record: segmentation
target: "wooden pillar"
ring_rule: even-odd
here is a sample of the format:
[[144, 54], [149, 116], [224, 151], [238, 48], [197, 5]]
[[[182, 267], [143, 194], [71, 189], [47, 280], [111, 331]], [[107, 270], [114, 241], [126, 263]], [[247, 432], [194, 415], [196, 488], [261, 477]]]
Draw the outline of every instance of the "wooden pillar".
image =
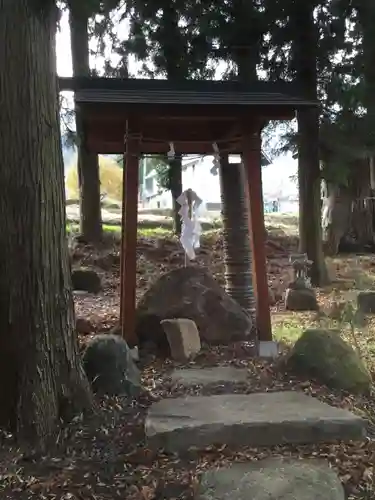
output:
[[137, 138], [133, 137], [128, 133], [125, 137], [125, 149], [123, 171], [123, 190], [122, 213], [122, 231], [121, 254], [120, 287], [120, 320], [122, 337], [126, 340], [131, 347], [137, 344], [137, 340], [135, 328], [136, 294], [137, 228], [138, 219], [137, 215], [138, 209], [138, 189], [139, 179], [138, 175], [139, 165], [139, 142]]
[[256, 305], [256, 316], [258, 335], [260, 341], [272, 341], [272, 332], [270, 312], [270, 306], [265, 246], [266, 242], [266, 232], [264, 218], [261, 169], [261, 142], [260, 133], [255, 133], [245, 129], [242, 145], [244, 168], [247, 179], [247, 189], [249, 208], [250, 243], [252, 252], [253, 274], [253, 282]]

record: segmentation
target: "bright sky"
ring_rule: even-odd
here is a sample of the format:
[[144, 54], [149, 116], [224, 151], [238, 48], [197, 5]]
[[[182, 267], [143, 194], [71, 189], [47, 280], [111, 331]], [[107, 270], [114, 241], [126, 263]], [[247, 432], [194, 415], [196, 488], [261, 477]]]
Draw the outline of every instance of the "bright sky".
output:
[[[57, 57], [57, 71], [60, 76], [72, 76], [72, 62], [70, 44], [69, 16], [68, 11], [64, 11], [60, 21], [60, 27], [57, 33], [56, 41]], [[115, 32], [119, 37], [121, 39], [126, 39], [129, 27], [127, 22], [120, 22], [116, 20], [116, 16], [111, 17], [115, 22], [116, 27]], [[100, 57], [90, 56], [90, 67], [99, 71], [102, 70], [105, 59], [104, 57]], [[109, 41], [105, 56], [115, 63], [119, 60], [119, 56], [115, 54], [111, 54], [111, 49]], [[130, 58], [129, 62], [130, 70], [135, 73], [137, 72], [139, 65], [134, 58]], [[96, 51], [96, 41], [92, 40], [90, 43], [90, 48], [94, 51]]]
[[58, 29], [56, 36], [57, 65], [57, 72], [59, 76], [63, 76], [67, 77], [72, 76], [72, 62], [70, 44], [70, 37], [69, 22], [68, 13], [64, 12], [61, 19], [60, 25], [60, 29]]

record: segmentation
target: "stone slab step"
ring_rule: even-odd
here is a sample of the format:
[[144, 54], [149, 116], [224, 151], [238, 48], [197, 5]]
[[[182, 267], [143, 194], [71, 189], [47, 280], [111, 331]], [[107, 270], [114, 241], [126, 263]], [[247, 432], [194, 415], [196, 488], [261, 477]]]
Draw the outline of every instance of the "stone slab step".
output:
[[145, 431], [149, 446], [153, 448], [162, 448], [171, 452], [183, 452], [192, 447], [201, 449], [214, 444], [225, 444], [229, 446], [269, 446], [287, 444], [307, 444], [321, 442], [331, 442], [363, 439], [366, 432], [366, 424], [364, 420], [345, 410], [333, 407], [316, 399], [298, 392], [288, 391], [286, 392], [256, 393], [248, 395], [228, 394], [224, 395], [188, 397], [162, 400], [152, 405], [145, 422]]
[[219, 366], [217, 367], [205, 368], [201, 369], [197, 368], [179, 369], [174, 370], [171, 375], [172, 382], [187, 387], [197, 385], [208, 386], [218, 384], [235, 384], [246, 383], [248, 379], [248, 371], [245, 369], [237, 368], [230, 366]]
[[329, 466], [328, 462], [317, 460], [295, 460], [269, 459], [251, 463], [234, 464], [230, 467], [222, 468], [205, 472], [202, 476], [200, 484], [197, 491], [196, 500], [325, 500], [345, 500], [344, 490], [337, 474]]

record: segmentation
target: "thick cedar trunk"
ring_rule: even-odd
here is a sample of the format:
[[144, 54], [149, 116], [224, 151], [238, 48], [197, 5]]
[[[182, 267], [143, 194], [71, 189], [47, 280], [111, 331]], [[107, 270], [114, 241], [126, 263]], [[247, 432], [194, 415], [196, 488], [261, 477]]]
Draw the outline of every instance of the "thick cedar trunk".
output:
[[375, 10], [374, 5], [366, 0], [356, 0], [352, 6], [357, 10], [359, 26], [362, 32], [364, 87], [364, 105], [367, 111], [366, 119], [366, 137], [363, 138], [370, 157], [366, 159], [359, 159], [352, 164], [347, 186], [343, 187], [336, 186], [330, 187], [328, 195], [324, 200], [325, 210], [323, 214], [324, 237], [328, 252], [334, 254], [340, 251], [351, 252], [361, 252], [374, 249], [374, 229], [375, 215], [374, 211], [375, 177], [373, 157], [375, 149], [375, 68], [374, 64], [375, 50], [373, 42], [373, 28], [375, 21]]
[[355, 0], [352, 5], [357, 9], [358, 15], [358, 23], [362, 33], [363, 66], [364, 86], [363, 91], [364, 104], [367, 113], [365, 118], [367, 123], [366, 138], [367, 147], [374, 156], [375, 152], [375, 66], [374, 62], [375, 58], [375, 48], [373, 31], [375, 23], [375, 5], [367, 0]]
[[[179, 15], [171, 2], [167, 3], [163, 9], [163, 18], [162, 31], [164, 32], [161, 55], [163, 59], [167, 79], [173, 83], [189, 77], [186, 67], [185, 47], [181, 42], [181, 31], [179, 25]], [[182, 192], [182, 156], [179, 151], [174, 160], [169, 161], [169, 186], [172, 194], [173, 212], [174, 230], [177, 235], [180, 235], [182, 226], [181, 219], [178, 213], [181, 207], [176, 201]]]
[[373, 40], [373, 31], [375, 23], [375, 7], [373, 3], [366, 0], [357, 0], [352, 4], [357, 8], [359, 24], [362, 32], [363, 59], [364, 81], [364, 103], [367, 113], [366, 117], [367, 133], [366, 141], [369, 152], [369, 160], [370, 188], [366, 202], [364, 206], [366, 213], [367, 238], [373, 246], [374, 240], [375, 202], [374, 198], [375, 194], [375, 168], [374, 164], [375, 150], [375, 66], [374, 62], [375, 56], [375, 46]]
[[320, 190], [321, 192], [321, 178], [319, 160], [318, 137], [318, 110], [303, 110], [298, 113], [298, 171], [299, 193], [299, 221], [300, 251], [307, 254], [308, 259], [312, 261], [311, 274], [311, 280], [314, 286], [324, 286], [328, 281], [328, 276], [324, 256], [322, 240]]
[[91, 408], [92, 402], [89, 386], [80, 362], [74, 320], [74, 312], [70, 281], [70, 269], [65, 228], [64, 172], [61, 150], [55, 64], [55, 11], [43, 14], [32, 11], [28, 0], [14, 0], [0, 3], [0, 86], [1, 90], [0, 145], [2, 165], [0, 172], [0, 376], [0, 425], [16, 434], [19, 439], [35, 445], [45, 445], [58, 429], [61, 418]]
[[[225, 276], [225, 288], [228, 294], [239, 303], [242, 307], [252, 317], [255, 325], [256, 315], [256, 309], [253, 285], [253, 279], [252, 256], [250, 244], [249, 217], [249, 207], [245, 187], [247, 182], [243, 163], [237, 164], [229, 164], [228, 154], [221, 154], [220, 174], [222, 209]], [[232, 57], [237, 66], [237, 79], [242, 82], [249, 83], [257, 81], [257, 73], [256, 69], [259, 56], [258, 45], [263, 34], [255, 29], [250, 34], [248, 28], [248, 21], [253, 18], [253, 5], [238, 2], [234, 4], [236, 22], [240, 28], [237, 32], [232, 44], [234, 48]]]
[[243, 309], [255, 320], [256, 316], [256, 310], [252, 278], [252, 258], [249, 234], [249, 217], [247, 203], [247, 198], [245, 194], [245, 175], [243, 163], [229, 164], [227, 155], [221, 155], [220, 177], [222, 208], [224, 264], [225, 268], [225, 288], [227, 293], [240, 304]]
[[173, 209], [173, 213], [174, 231], [177, 236], [181, 235], [182, 221], [179, 215], [179, 211], [181, 207], [177, 201], [177, 198], [181, 195], [182, 191], [182, 156], [179, 156], [169, 162], [169, 183], [172, 196]]
[[[102, 237], [101, 202], [100, 197], [100, 182], [98, 157], [96, 153], [91, 153], [86, 149], [84, 125], [82, 121], [79, 106], [75, 105], [78, 159], [78, 174], [80, 194], [80, 229], [82, 236], [85, 241], [94, 243], [100, 241]], [[76, 2], [71, 2], [70, 7], [70, 18], [71, 46], [73, 69], [73, 76], [86, 76], [90, 75], [89, 61], [88, 14], [85, 8]]]
[[369, 188], [368, 208], [371, 218], [371, 226], [372, 230], [371, 235], [372, 248], [374, 248], [375, 240], [375, 155], [372, 155], [369, 159], [369, 176], [370, 180], [369, 184], [370, 190]]
[[[321, 176], [319, 154], [319, 109], [315, 109], [301, 110], [298, 114], [298, 163], [299, 203], [300, 207], [299, 220], [300, 251], [307, 254], [308, 258], [312, 261], [311, 276], [312, 283], [318, 287], [328, 282], [328, 276], [324, 257], [322, 240], [320, 192]], [[317, 50], [318, 36], [313, 14], [314, 8], [312, 2], [295, 2], [294, 7], [293, 18], [295, 37], [293, 50], [294, 54], [294, 62], [297, 79], [300, 89], [306, 98], [317, 101]]]
[[323, 238], [325, 249], [325, 253], [328, 255], [336, 255], [339, 250], [340, 242], [348, 230], [348, 227], [350, 223], [351, 201], [352, 201], [350, 194], [347, 188], [333, 185], [329, 183], [325, 183], [325, 191], [323, 199], [322, 225], [323, 227]]
[[373, 193], [370, 180], [371, 174], [369, 162], [366, 160], [358, 160], [352, 167], [352, 173], [349, 177], [347, 186], [339, 186], [327, 185], [323, 204], [324, 208], [323, 213], [323, 237], [325, 244], [327, 253], [334, 255], [341, 251], [352, 251], [361, 252], [374, 249], [374, 205], [372, 197]]
[[350, 223], [348, 235], [357, 245], [357, 251], [363, 251], [370, 246], [373, 247], [374, 241], [374, 228], [372, 191], [370, 180], [370, 167], [368, 159], [363, 161], [358, 161], [350, 183], [352, 198]]

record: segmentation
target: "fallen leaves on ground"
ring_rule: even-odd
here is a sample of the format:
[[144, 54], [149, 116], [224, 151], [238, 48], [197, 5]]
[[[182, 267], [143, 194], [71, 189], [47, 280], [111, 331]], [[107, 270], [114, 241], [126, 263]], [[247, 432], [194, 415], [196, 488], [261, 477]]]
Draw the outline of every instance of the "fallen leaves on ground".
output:
[[[256, 461], [269, 457], [321, 458], [327, 460], [339, 474], [349, 498], [364, 499], [374, 498], [374, 488], [375, 440], [370, 437], [363, 442], [344, 444], [323, 444], [312, 446], [280, 446], [268, 448], [230, 448], [224, 445], [208, 447], [204, 450], [191, 450], [182, 457], [148, 449], [144, 439], [143, 426], [147, 408], [156, 400], [190, 394], [216, 394], [224, 392], [221, 385], [205, 388], [198, 386], [187, 388], [170, 383], [169, 375], [175, 364], [170, 361], [156, 361], [143, 370], [145, 391], [137, 401], [127, 401], [121, 398], [105, 398], [100, 401], [100, 412], [89, 420], [73, 422], [65, 431], [65, 437], [60, 446], [46, 457], [24, 457], [16, 450], [8, 453], [6, 461], [2, 461], [0, 473], [0, 497], [19, 499], [31, 498], [93, 500], [116, 499], [130, 500], [175, 499], [193, 499], [200, 474], [207, 469], [220, 467], [236, 462]], [[332, 392], [310, 381], [296, 379], [279, 370], [278, 365], [249, 358], [245, 346], [240, 357], [233, 356], [240, 351], [238, 346], [234, 345], [228, 349], [218, 348], [203, 351], [199, 359], [187, 366], [212, 366], [216, 364], [232, 364], [247, 369], [249, 373], [249, 383], [225, 387], [225, 392], [245, 393], [281, 390], [298, 390], [336, 406], [354, 411], [371, 420], [375, 414], [375, 401]], [[370, 423], [370, 431], [375, 429]]]
[[[247, 384], [228, 384], [208, 387], [172, 385], [169, 374], [177, 364], [156, 359], [143, 368], [144, 393], [135, 401], [128, 401], [122, 398], [105, 398], [98, 401], [100, 411], [87, 420], [77, 419], [61, 431], [58, 445], [45, 456], [33, 456], [15, 448], [11, 436], [3, 436], [0, 451], [0, 498], [56, 500], [152, 500], [193, 499], [202, 471], [236, 462], [257, 461], [271, 456], [325, 458], [339, 474], [349, 499], [368, 500], [375, 498], [374, 470], [375, 458], [375, 400], [371, 397], [356, 397], [331, 391], [309, 380], [299, 380], [283, 372], [279, 365], [253, 359], [253, 345], [234, 344], [225, 348], [216, 347], [204, 350], [189, 366], [202, 367], [222, 365], [234, 365], [248, 370], [249, 379]], [[182, 457], [148, 449], [144, 436], [144, 420], [149, 406], [157, 400], [191, 394], [216, 394], [225, 392], [250, 393], [277, 390], [298, 390], [336, 406], [351, 410], [369, 421], [369, 436], [364, 442], [344, 444], [322, 444], [314, 446], [283, 446], [268, 448], [250, 448], [232, 449], [224, 445], [210, 447], [204, 450], [192, 450]], [[95, 333], [109, 330], [117, 323], [119, 311], [119, 243], [114, 239], [99, 249], [77, 246], [73, 256], [74, 265], [95, 266], [103, 281], [103, 292], [98, 295], [75, 294], [76, 315], [86, 320], [80, 340], [82, 345]], [[267, 246], [269, 281], [276, 297], [273, 320], [280, 334], [300, 331], [304, 327], [322, 321], [314, 314], [293, 314], [283, 311], [282, 296], [292, 275], [288, 264], [289, 254], [296, 250], [296, 239], [285, 238], [282, 234], [274, 238], [270, 234]], [[165, 272], [184, 263], [184, 255], [176, 238], [139, 238], [137, 270], [138, 295], [142, 294], [152, 281]], [[204, 238], [199, 256], [199, 264], [208, 266], [219, 281], [223, 282], [222, 242], [220, 233], [213, 232]], [[335, 263], [337, 277], [345, 282], [351, 262], [345, 260]], [[332, 288], [319, 292], [319, 303], [324, 310], [336, 292]], [[372, 275], [375, 267], [371, 259], [365, 259], [363, 266], [367, 275]], [[372, 336], [372, 319], [365, 338]], [[340, 282], [337, 288], [346, 288]]]

